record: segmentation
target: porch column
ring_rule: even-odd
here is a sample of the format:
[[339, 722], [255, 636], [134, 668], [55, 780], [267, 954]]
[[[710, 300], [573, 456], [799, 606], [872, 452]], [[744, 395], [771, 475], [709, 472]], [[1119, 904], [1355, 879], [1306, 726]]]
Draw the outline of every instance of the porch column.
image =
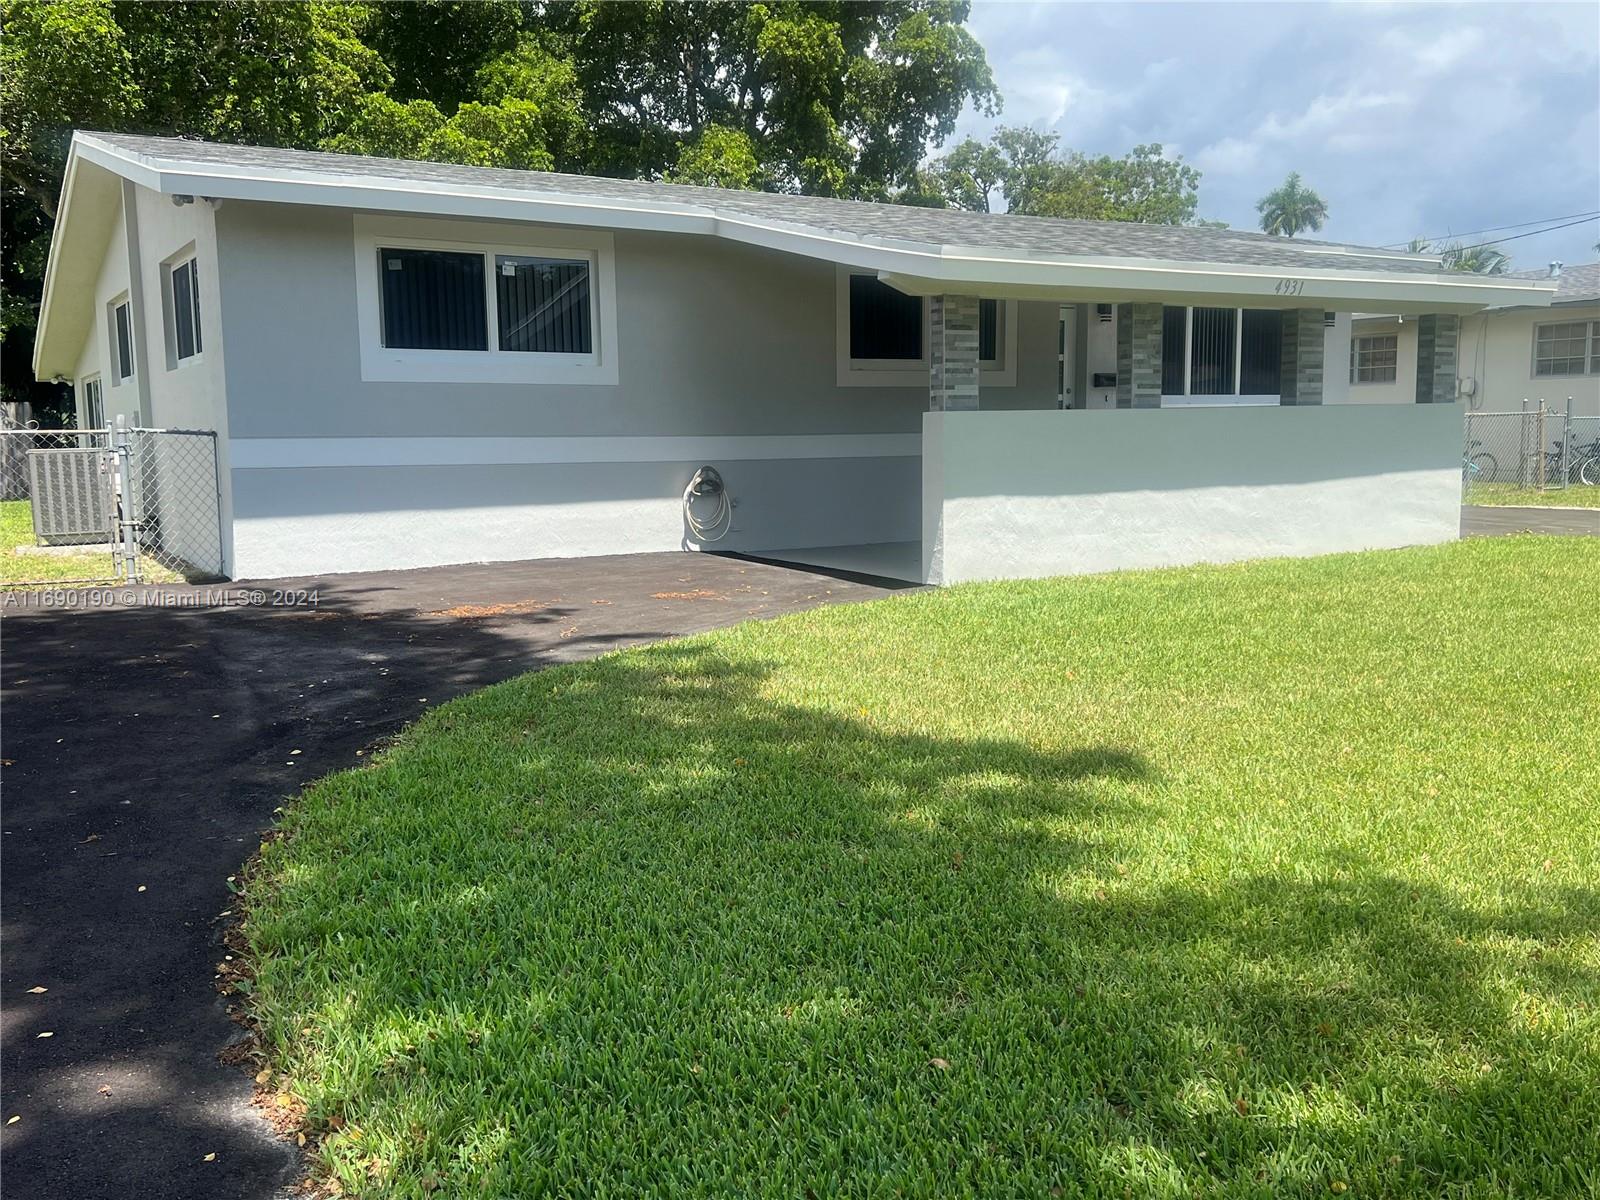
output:
[[1446, 314], [1428, 314], [1417, 318], [1417, 369], [1415, 403], [1453, 403], [1457, 392], [1457, 354], [1459, 342], [1459, 316]]
[[1116, 404], [1117, 408], [1160, 408], [1162, 392], [1162, 305], [1158, 303], [1122, 303], [1117, 306], [1117, 381]]
[[978, 410], [979, 406], [979, 297], [966, 295], [935, 295], [930, 298], [930, 411]]
[[1319, 405], [1323, 402], [1325, 325], [1323, 309], [1299, 309], [1283, 311], [1282, 332], [1280, 404], [1285, 405]]

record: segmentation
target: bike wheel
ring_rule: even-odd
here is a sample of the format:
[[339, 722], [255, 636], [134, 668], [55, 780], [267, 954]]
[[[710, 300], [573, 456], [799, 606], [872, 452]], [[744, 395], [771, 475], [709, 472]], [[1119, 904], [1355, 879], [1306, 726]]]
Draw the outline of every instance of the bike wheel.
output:
[[1495, 481], [1498, 470], [1497, 461], [1492, 454], [1485, 452], [1472, 456], [1469, 460], [1470, 469], [1469, 474], [1469, 482], [1486, 483]]
[[1584, 485], [1593, 486], [1600, 486], [1600, 454], [1585, 459], [1579, 464], [1577, 469], [1579, 481]]

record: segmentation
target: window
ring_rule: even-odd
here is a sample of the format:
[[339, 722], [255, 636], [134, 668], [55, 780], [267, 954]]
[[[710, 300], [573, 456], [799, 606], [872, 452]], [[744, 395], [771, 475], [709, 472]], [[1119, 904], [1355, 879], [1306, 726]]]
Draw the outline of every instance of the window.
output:
[[500, 255], [496, 259], [496, 278], [499, 346], [502, 351], [588, 355], [591, 351], [590, 270], [587, 260]]
[[483, 253], [380, 247], [378, 254], [381, 285], [383, 345], [389, 349], [484, 351], [488, 349]]
[[1397, 335], [1393, 334], [1359, 336], [1352, 338], [1350, 383], [1377, 383], [1394, 382], [1397, 377]]
[[890, 287], [872, 275], [851, 274], [849, 284], [849, 324], [850, 358], [854, 360], [877, 360], [922, 361], [923, 355], [924, 301], [922, 297], [908, 295]]
[[195, 357], [202, 349], [197, 261], [191, 257], [169, 268], [169, 295], [171, 319], [172, 352], [175, 363]]
[[105, 417], [101, 379], [97, 375], [84, 379], [82, 385], [83, 423], [80, 427], [86, 429], [105, 429]]
[[1569, 376], [1600, 373], [1600, 321], [1535, 325], [1534, 334], [1534, 355], [1533, 372], [1536, 377]]
[[133, 342], [133, 325], [129, 300], [125, 297], [112, 301], [108, 306], [108, 327], [112, 368], [113, 385], [120, 384], [133, 376], [135, 368], [135, 360]]
[[[881, 281], [875, 274], [838, 268], [837, 308], [838, 385], [846, 386], [927, 387], [929, 365], [929, 301], [925, 298], [904, 293]], [[1011, 386], [1015, 385], [1016, 302], [981, 297], [978, 302], [978, 350], [982, 386]]]
[[1258, 310], [1212, 307], [1168, 307], [1163, 308], [1162, 331], [1162, 395], [1177, 400], [1195, 397], [1277, 398], [1281, 390], [1282, 315], [1276, 310]]
[[1243, 310], [1242, 318], [1239, 391], [1246, 395], [1278, 395], [1281, 389], [1282, 313], [1275, 310]]
[[612, 234], [595, 230], [499, 225], [445, 219], [365, 216], [355, 218], [358, 317], [363, 381], [612, 384], [618, 381], [615, 271]]

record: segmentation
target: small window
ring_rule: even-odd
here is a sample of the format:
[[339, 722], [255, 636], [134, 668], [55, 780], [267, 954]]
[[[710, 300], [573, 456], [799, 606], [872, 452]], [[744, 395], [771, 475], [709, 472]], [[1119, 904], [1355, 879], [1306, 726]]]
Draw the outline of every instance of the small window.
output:
[[1185, 391], [1186, 324], [1188, 311], [1185, 307], [1166, 306], [1162, 314], [1162, 391], [1164, 395], [1183, 395]]
[[1279, 395], [1281, 390], [1281, 361], [1283, 330], [1282, 313], [1275, 310], [1244, 310], [1241, 335], [1240, 392], [1245, 395], [1268, 396]]
[[390, 349], [488, 351], [488, 332], [483, 253], [416, 249], [378, 248], [383, 346]]
[[1397, 377], [1397, 335], [1392, 334], [1358, 336], [1352, 339], [1350, 382], [1355, 383], [1377, 383], [1394, 382]]
[[1600, 373], [1600, 322], [1567, 322], [1555, 324], [1536, 325], [1534, 333], [1534, 375], [1540, 377], [1574, 376]]
[[134, 373], [134, 362], [133, 337], [130, 302], [125, 300], [115, 303], [113, 310], [113, 318], [114, 328], [113, 335], [116, 377], [119, 381], [131, 378]]
[[981, 362], [993, 363], [997, 361], [1000, 330], [1000, 303], [993, 299], [979, 299], [979, 358]]
[[101, 378], [94, 376], [84, 380], [82, 385], [83, 403], [83, 419], [84, 423], [81, 427], [87, 429], [105, 429], [105, 418]]
[[504, 351], [585, 355], [591, 354], [593, 346], [590, 295], [590, 262], [582, 259], [559, 259], [514, 255], [496, 256], [496, 276], [499, 348]]
[[170, 273], [173, 349], [176, 360], [180, 362], [198, 355], [202, 350], [197, 262], [192, 258], [172, 267]]
[[916, 362], [923, 358], [923, 298], [900, 292], [871, 275], [851, 274], [849, 282], [849, 332], [850, 358], [857, 360], [896, 360]]

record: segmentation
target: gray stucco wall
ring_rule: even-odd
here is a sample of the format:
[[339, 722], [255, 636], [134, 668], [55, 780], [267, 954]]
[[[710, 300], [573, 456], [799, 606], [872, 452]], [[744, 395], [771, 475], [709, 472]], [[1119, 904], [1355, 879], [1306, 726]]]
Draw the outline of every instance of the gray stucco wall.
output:
[[[919, 535], [920, 467], [915, 453], [927, 388], [840, 388], [836, 382], [835, 268], [830, 264], [691, 236], [617, 232], [617, 385], [363, 382], [358, 338], [353, 214], [329, 209], [229, 202], [216, 213], [227, 375], [227, 421], [240, 463], [233, 470], [238, 575], [254, 576], [502, 558], [674, 548], [685, 544], [679, 494], [698, 461], [680, 440], [659, 461], [606, 461], [610, 438], [748, 438], [748, 449], [710, 462], [721, 469], [736, 501], [734, 529], [718, 548], [757, 550], [869, 541], [913, 540]], [[463, 439], [596, 439], [593, 460], [581, 463], [361, 465], [386, 458], [379, 438]], [[984, 391], [1053, 405], [1054, 315], [1050, 305], [1022, 305], [1018, 340], [1042, 361], [1021, 361], [1017, 387]], [[275, 465], [303, 462], [282, 439], [336, 439], [335, 466]], [[867, 438], [834, 454], [785, 447], [809, 434]], [[886, 456], [872, 451], [872, 438], [898, 434], [902, 443]]]

